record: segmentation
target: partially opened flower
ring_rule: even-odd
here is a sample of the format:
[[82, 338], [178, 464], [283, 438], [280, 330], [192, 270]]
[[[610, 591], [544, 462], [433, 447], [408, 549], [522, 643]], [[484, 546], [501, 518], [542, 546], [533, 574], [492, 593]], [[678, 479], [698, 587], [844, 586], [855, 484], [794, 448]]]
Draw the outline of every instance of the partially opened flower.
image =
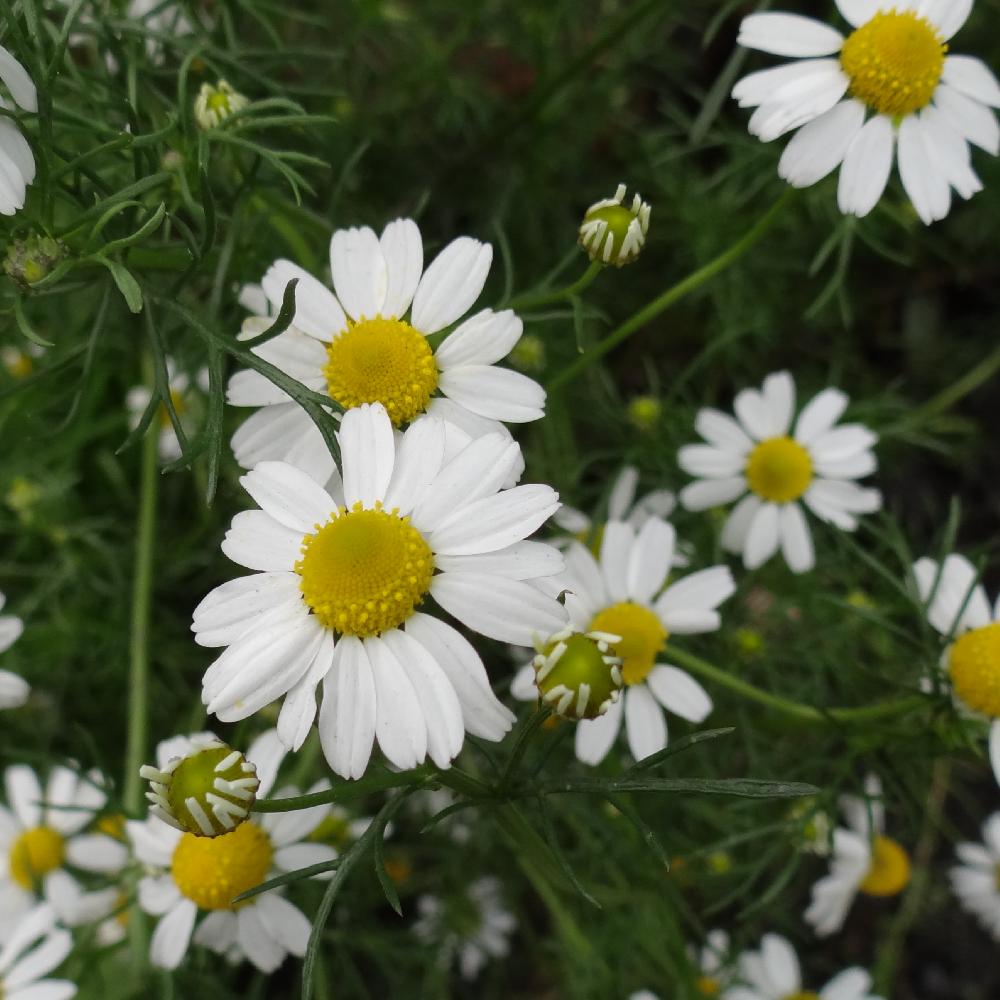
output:
[[[500, 422], [521, 423], [541, 418], [546, 395], [539, 385], [523, 374], [496, 366], [516, 345], [522, 333], [522, 321], [511, 311], [481, 310], [463, 321], [433, 349], [428, 338], [446, 331], [469, 311], [482, 292], [492, 261], [492, 247], [464, 236], [447, 245], [425, 270], [421, 233], [413, 220], [399, 219], [389, 224], [379, 238], [370, 228], [337, 230], [331, 239], [330, 260], [334, 294], [309, 273], [287, 260], [276, 261], [262, 279], [262, 289], [275, 315], [290, 281], [297, 278], [293, 324], [286, 331], [252, 351], [314, 391], [324, 393], [346, 411], [366, 403], [382, 403], [396, 427], [402, 427], [426, 412], [456, 425], [472, 436], [500, 430]], [[232, 376], [227, 396], [231, 405], [260, 407], [233, 436], [232, 445], [238, 463], [249, 469], [262, 460], [282, 460], [301, 466], [323, 482], [334, 467], [324, 441], [305, 411], [262, 375], [248, 370]], [[248, 318], [242, 336], [253, 336], [273, 324], [267, 315]]]
[[[304, 955], [311, 928], [308, 918], [278, 890], [263, 892], [237, 904], [233, 899], [275, 875], [335, 859], [336, 852], [329, 846], [307, 842], [308, 834], [324, 820], [328, 806], [322, 805], [294, 811], [256, 814], [229, 833], [210, 838], [180, 831], [152, 815], [145, 822], [129, 821], [127, 830], [137, 857], [148, 869], [138, 888], [140, 908], [159, 919], [150, 944], [150, 961], [158, 967], [174, 969], [182, 962], [192, 942], [230, 957], [248, 960], [263, 972], [274, 972], [289, 954]], [[286, 751], [272, 729], [257, 737], [245, 757], [253, 763], [260, 778], [259, 797], [269, 797]], [[158, 759], [165, 762], [175, 755], [178, 743], [172, 739], [158, 749]], [[287, 786], [271, 798], [295, 796], [299, 790]], [[324, 781], [312, 786], [311, 793], [329, 786]]]
[[[35, 175], [35, 163], [31, 148], [15, 122], [9, 116], [0, 116], [0, 215], [12, 216], [24, 206], [27, 186], [32, 183]], [[37, 94], [35, 86], [24, 66], [4, 47], [0, 44], [0, 79], [16, 105], [30, 112], [37, 112]], [[0, 96], [0, 108], [9, 108], [4, 98]]]
[[72, 937], [68, 931], [56, 928], [56, 912], [49, 904], [39, 904], [22, 917], [9, 935], [0, 937], [0, 996], [7, 1000], [68, 1000], [76, 995], [78, 987], [70, 981], [44, 978], [61, 964], [72, 950]]
[[779, 67], [753, 73], [738, 82], [732, 93], [742, 107], [755, 107], [749, 131], [767, 143], [798, 128], [780, 160], [779, 175], [795, 187], [810, 186], [840, 167], [839, 203], [842, 213], [866, 216], [882, 196], [896, 159], [903, 187], [925, 224], [944, 218], [950, 210], [952, 189], [966, 199], [983, 188], [971, 165], [970, 143], [997, 155], [1000, 133], [992, 108], [1000, 105], [1000, 86], [990, 69], [977, 58], [949, 54], [949, 41], [964, 24], [973, 7], [972, 0], [836, 0], [840, 12], [853, 29], [846, 38], [837, 29], [810, 18], [784, 13], [757, 13], [744, 18], [738, 40], [742, 46], [799, 60]]
[[581, 223], [579, 231], [579, 241], [591, 260], [620, 267], [636, 259], [644, 246], [648, 232], [651, 208], [637, 192], [628, 208], [624, 203], [627, 189], [625, 184], [619, 184], [613, 197], [599, 201], [589, 207]]
[[[191, 411], [192, 397], [198, 391], [204, 393], [208, 391], [208, 369], [201, 368], [194, 380], [169, 356], [166, 360], [167, 378], [171, 404], [183, 431], [189, 434], [191, 430]], [[182, 450], [171, 416], [165, 404], [161, 404], [155, 420], [159, 430], [159, 455], [164, 462], [173, 461], [181, 456]], [[134, 429], [139, 423], [151, 399], [151, 390], [146, 386], [136, 386], [129, 390], [126, 399], [130, 428]]]
[[792, 572], [806, 572], [815, 565], [814, 546], [802, 505], [822, 520], [848, 532], [857, 529], [857, 515], [877, 511], [883, 503], [879, 491], [860, 487], [855, 481], [873, 473], [878, 466], [872, 449], [878, 437], [862, 424], [835, 425], [848, 405], [848, 397], [832, 387], [821, 392], [805, 406], [792, 427], [796, 404], [795, 384], [787, 371], [767, 376], [761, 391], [746, 389], [738, 394], [733, 404], [738, 420], [710, 407], [698, 411], [695, 428], [708, 444], [684, 446], [677, 457], [681, 468], [700, 479], [683, 490], [679, 499], [688, 510], [703, 510], [739, 500], [726, 522], [721, 542], [728, 551], [742, 554], [747, 569], [759, 568], [780, 549]]
[[885, 834], [885, 808], [883, 803], [881, 781], [874, 775], [868, 775], [865, 784], [865, 798], [842, 795], [840, 805], [848, 824], [847, 828], [839, 827], [834, 830], [829, 873], [813, 885], [811, 903], [804, 916], [818, 936], [827, 936], [841, 929], [858, 892], [877, 898], [887, 898], [900, 894], [909, 883], [911, 871], [909, 856], [903, 847]]
[[[15, 708], [25, 704], [30, 693], [30, 686], [18, 675], [6, 670], [0, 670], [0, 709]], [[23, 622], [21, 618], [11, 615], [0, 615], [0, 653], [4, 652], [14, 644], [23, 632]], [[4, 607], [6, 600], [4, 593], [0, 590], [0, 611]]]
[[483, 663], [468, 641], [429, 609], [428, 597], [470, 629], [498, 640], [524, 645], [565, 625], [564, 608], [530, 583], [562, 569], [562, 556], [549, 546], [524, 540], [558, 508], [557, 494], [545, 485], [499, 489], [520, 457], [518, 445], [499, 433], [474, 440], [449, 461], [445, 461], [446, 424], [431, 418], [415, 422], [398, 440], [383, 406], [365, 404], [346, 413], [340, 433], [344, 482], [333, 497], [303, 472], [283, 463], [261, 463], [241, 481], [262, 509], [237, 514], [222, 546], [227, 556], [258, 573], [217, 587], [195, 610], [193, 629], [200, 644], [229, 647], [204, 676], [203, 700], [223, 722], [245, 718], [284, 694], [277, 730], [288, 747], [297, 748], [305, 738], [316, 714], [315, 690], [322, 681], [325, 692], [318, 726], [326, 758], [337, 773], [355, 779], [364, 773], [376, 738], [385, 756], [398, 768], [412, 768], [428, 756], [443, 768], [461, 751], [465, 731], [489, 740], [503, 739], [514, 717], [493, 695]]
[[994, 939], [1000, 941], [1000, 813], [993, 813], [982, 826], [983, 843], [962, 843], [957, 846], [957, 854], [960, 864], [953, 867], [949, 874], [952, 887], [965, 909], [974, 914]]

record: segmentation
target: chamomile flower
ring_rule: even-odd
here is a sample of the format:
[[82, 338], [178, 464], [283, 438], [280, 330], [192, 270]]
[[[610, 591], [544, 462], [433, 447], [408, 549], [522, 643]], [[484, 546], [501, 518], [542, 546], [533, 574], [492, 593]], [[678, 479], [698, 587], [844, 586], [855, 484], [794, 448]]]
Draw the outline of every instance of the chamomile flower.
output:
[[763, 937], [760, 950], [744, 952], [739, 959], [740, 977], [747, 984], [729, 987], [721, 994], [721, 1000], [882, 1000], [870, 992], [874, 981], [866, 971], [858, 967], [851, 967], [838, 974], [816, 993], [804, 988], [799, 960], [794, 948], [788, 940], [778, 934], [768, 934]]
[[615, 741], [624, 719], [630, 751], [637, 761], [667, 746], [667, 727], [663, 709], [699, 724], [712, 710], [712, 700], [699, 683], [682, 669], [670, 664], [670, 636], [714, 632], [721, 623], [716, 608], [734, 592], [735, 585], [728, 567], [715, 566], [667, 583], [674, 560], [675, 532], [671, 524], [652, 516], [638, 531], [626, 523], [611, 521], [605, 526], [599, 561], [579, 542], [572, 543], [566, 551], [566, 572], [561, 578], [561, 589], [567, 590], [566, 605], [572, 625], [578, 630], [622, 637], [614, 646], [615, 655], [621, 658], [625, 693], [598, 718], [579, 722], [575, 736], [576, 756], [585, 763], [597, 764], [607, 755]]
[[700, 974], [695, 986], [701, 996], [708, 997], [717, 997], [732, 978], [732, 971], [730, 967], [730, 939], [727, 932], [717, 929], [709, 932], [705, 942], [700, 949], [688, 947], [689, 958]]
[[982, 826], [983, 843], [960, 843], [956, 850], [960, 863], [951, 869], [949, 875], [953, 890], [966, 910], [974, 914], [994, 938], [1000, 942], [1000, 813], [993, 813]]
[[284, 694], [277, 732], [290, 749], [301, 746], [316, 714], [315, 689], [323, 681], [324, 694], [318, 725], [326, 758], [335, 772], [354, 779], [364, 774], [375, 739], [390, 762], [406, 770], [428, 757], [443, 768], [461, 751], [465, 730], [488, 740], [501, 740], [514, 717], [494, 696], [482, 661], [467, 640], [424, 606], [428, 597], [472, 630], [498, 640], [529, 645], [535, 635], [556, 632], [565, 624], [564, 608], [531, 584], [562, 569], [562, 557], [548, 545], [525, 541], [558, 507], [558, 497], [548, 486], [528, 485], [499, 490], [520, 456], [518, 445], [499, 433], [475, 439], [448, 462], [444, 460], [447, 425], [431, 417], [416, 422], [397, 439], [382, 404], [364, 404], [347, 412], [339, 431], [344, 479], [333, 497], [306, 474], [285, 463], [262, 462], [240, 481], [261, 508], [236, 514], [222, 549], [234, 561], [258, 572], [217, 587], [195, 610], [193, 628], [201, 645], [229, 647], [204, 674], [203, 701], [223, 722], [244, 719]]
[[421, 896], [417, 901], [418, 917], [411, 930], [423, 943], [440, 947], [439, 958], [443, 965], [450, 965], [456, 958], [461, 976], [467, 980], [474, 980], [491, 958], [504, 958], [510, 951], [510, 938], [517, 926], [516, 917], [504, 906], [499, 879], [487, 877], [474, 880], [460, 898], [448, 900], [428, 895]]
[[[32, 183], [35, 175], [35, 163], [31, 148], [15, 122], [9, 116], [0, 116], [0, 215], [12, 216], [24, 206], [27, 186]], [[0, 80], [5, 86], [15, 104], [30, 112], [37, 112], [37, 95], [35, 86], [24, 66], [4, 47], [0, 44]], [[7, 102], [0, 96], [0, 107], [9, 108]]]
[[[18, 675], [6, 670], [0, 670], [0, 709], [15, 708], [25, 704], [30, 693], [30, 686]], [[23, 622], [21, 618], [11, 615], [0, 615], [0, 653], [4, 652], [14, 644], [23, 632]], [[0, 590], [0, 611], [4, 607], [6, 600], [4, 593]]]
[[[545, 392], [524, 374], [496, 366], [522, 337], [522, 321], [511, 311], [480, 310], [465, 320], [432, 349], [428, 338], [459, 322], [480, 296], [492, 262], [492, 247], [464, 236], [447, 245], [425, 271], [422, 238], [415, 221], [401, 218], [389, 224], [379, 238], [369, 227], [336, 231], [329, 250], [334, 293], [306, 271], [286, 259], [275, 262], [262, 279], [262, 290], [276, 314], [289, 281], [298, 279], [293, 326], [252, 351], [314, 391], [325, 393], [345, 411], [365, 403], [382, 403], [397, 428], [425, 413], [444, 419], [474, 437], [498, 430], [501, 422], [518, 423], [537, 420], [544, 414]], [[264, 460], [284, 460], [304, 468], [322, 482], [334, 468], [323, 439], [304, 410], [260, 374], [249, 370], [236, 373], [229, 383], [228, 399], [231, 405], [259, 408], [232, 437], [235, 459], [247, 469]], [[272, 318], [260, 314], [245, 321], [242, 337], [252, 336], [272, 325]]]
[[965, 556], [950, 554], [942, 564], [927, 558], [919, 559], [913, 569], [920, 597], [927, 605], [927, 618], [932, 627], [951, 642], [944, 651], [943, 660], [953, 692], [961, 704], [973, 713], [992, 720], [990, 739], [991, 762], [1000, 783], [1000, 599], [991, 607], [985, 589], [978, 582], [978, 572]]
[[855, 481], [873, 473], [878, 465], [871, 449], [878, 437], [860, 423], [835, 426], [848, 405], [848, 397], [832, 387], [822, 391], [805, 406], [792, 428], [796, 402], [795, 383], [787, 371], [767, 376], [761, 391], [745, 389], [736, 396], [734, 407], [738, 420], [712, 408], [699, 410], [694, 427], [708, 444], [684, 446], [677, 455], [681, 469], [700, 479], [682, 490], [680, 501], [687, 510], [703, 510], [741, 499], [728, 517], [721, 540], [728, 552], [741, 553], [747, 569], [759, 568], [780, 549], [789, 568], [796, 574], [810, 570], [815, 564], [814, 546], [802, 505], [822, 520], [848, 532], [857, 529], [857, 515], [880, 510], [882, 499], [878, 490], [861, 488]]
[[68, 931], [57, 928], [55, 911], [49, 904], [38, 904], [20, 919], [9, 935], [0, 937], [0, 996], [8, 1000], [68, 1000], [76, 995], [78, 987], [70, 981], [44, 978], [61, 964], [72, 950], [72, 937]]
[[101, 832], [89, 829], [106, 801], [99, 774], [92, 772], [83, 774], [62, 765], [51, 769], [44, 792], [35, 772], [27, 765], [12, 765], [3, 772], [8, 806], [0, 806], [0, 920], [0, 939], [41, 898], [51, 903], [62, 922], [72, 924], [79, 921], [78, 906], [85, 893], [69, 868], [107, 875], [117, 874], [127, 862], [127, 850], [121, 842]]
[[[274, 972], [289, 953], [301, 957], [305, 952], [311, 928], [308, 920], [294, 904], [272, 889], [235, 905], [232, 899], [277, 874], [332, 860], [337, 854], [328, 846], [305, 842], [309, 834], [324, 818], [328, 808], [323, 805], [290, 812], [255, 814], [231, 832], [215, 837], [198, 836], [169, 826], [155, 816], [128, 823], [128, 834], [138, 860], [146, 866], [147, 874], [139, 883], [138, 903], [145, 912], [159, 918], [150, 943], [150, 961], [156, 966], [173, 970], [182, 962], [192, 941], [228, 957], [245, 958], [263, 972]], [[255, 765], [260, 781], [259, 798], [267, 797], [273, 787], [285, 750], [273, 729], [255, 739], [245, 756]], [[159, 746], [156, 761], [164, 767], [179, 747], [175, 740]], [[299, 794], [291, 787], [280, 790], [276, 798]], [[317, 791], [328, 786], [322, 781], [309, 791]]]
[[866, 777], [864, 798], [846, 795], [841, 797], [840, 806], [848, 824], [847, 828], [839, 827], [834, 830], [829, 874], [813, 885], [811, 901], [804, 918], [814, 929], [818, 936], [827, 936], [841, 930], [854, 899], [859, 892], [877, 898], [893, 897], [903, 891], [909, 883], [911, 866], [908, 854], [899, 843], [885, 835], [885, 809], [883, 804], [881, 783], [876, 775]]
[[949, 41], [964, 24], [973, 7], [972, 0], [837, 0], [838, 8], [853, 30], [846, 38], [837, 29], [807, 17], [783, 13], [758, 13], [743, 19], [739, 39], [741, 45], [798, 61], [751, 74], [738, 82], [732, 93], [742, 107], [755, 107], [748, 130], [766, 143], [798, 128], [781, 159], [778, 174], [796, 188], [810, 186], [840, 167], [838, 202], [842, 213], [866, 216], [883, 195], [895, 159], [902, 183], [920, 218], [928, 224], [948, 215], [952, 189], [966, 199], [983, 188], [971, 165], [970, 143], [997, 155], [1000, 133], [992, 108], [1000, 105], [1000, 85], [985, 64], [976, 58], [949, 54]]
[[[167, 377], [171, 403], [184, 431], [190, 432], [191, 403], [195, 387], [203, 393], [207, 392], [209, 387], [209, 374], [207, 368], [201, 368], [193, 381], [172, 357], [168, 357], [166, 361]], [[159, 455], [164, 462], [174, 461], [181, 456], [182, 450], [167, 407], [161, 403], [156, 419], [159, 427]], [[139, 423], [150, 401], [151, 391], [147, 386], [136, 386], [129, 390], [126, 399], [130, 428], [134, 429]]]

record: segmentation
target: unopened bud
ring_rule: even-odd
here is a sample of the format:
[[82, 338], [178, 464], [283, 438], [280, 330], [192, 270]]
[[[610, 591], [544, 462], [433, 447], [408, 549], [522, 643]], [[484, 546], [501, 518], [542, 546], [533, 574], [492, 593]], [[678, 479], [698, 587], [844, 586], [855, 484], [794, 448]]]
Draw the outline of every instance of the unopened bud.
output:
[[636, 193], [630, 208], [623, 205], [627, 186], [619, 184], [614, 198], [597, 202], [588, 209], [579, 230], [579, 241], [592, 260], [620, 267], [636, 259], [644, 245], [649, 226], [651, 207]]
[[65, 255], [65, 246], [57, 239], [31, 232], [25, 239], [14, 239], [8, 244], [3, 267], [8, 276], [22, 288], [26, 290], [47, 276], [53, 268]]
[[541, 699], [557, 714], [574, 720], [598, 718], [620, 697], [623, 684], [620, 658], [614, 655], [613, 647], [622, 637], [601, 632], [581, 633], [566, 629], [551, 637], [539, 650], [532, 664], [535, 671], [535, 680]]
[[232, 115], [249, 104], [249, 100], [237, 91], [225, 80], [219, 80], [215, 87], [208, 83], [203, 84], [195, 101], [194, 108], [195, 119], [200, 128], [207, 131], [216, 128]]

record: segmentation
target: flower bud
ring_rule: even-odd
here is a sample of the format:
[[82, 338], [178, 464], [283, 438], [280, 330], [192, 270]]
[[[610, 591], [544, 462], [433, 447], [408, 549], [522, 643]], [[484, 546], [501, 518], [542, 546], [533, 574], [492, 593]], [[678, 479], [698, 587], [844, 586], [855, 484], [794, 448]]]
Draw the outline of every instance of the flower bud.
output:
[[25, 239], [14, 239], [8, 244], [3, 265], [5, 273], [25, 291], [33, 285], [48, 275], [54, 267], [65, 255], [65, 246], [58, 239], [32, 232]]
[[598, 718], [619, 698], [623, 684], [620, 658], [613, 654], [611, 647], [621, 641], [621, 637], [601, 632], [578, 633], [567, 628], [551, 637], [539, 650], [532, 663], [535, 671], [535, 682], [542, 700], [557, 714], [574, 720]]
[[545, 345], [542, 339], [536, 335], [526, 334], [521, 337], [509, 355], [509, 361], [516, 368], [522, 371], [538, 372], [545, 367], [546, 357]]
[[579, 230], [579, 241], [592, 260], [620, 267], [636, 259], [644, 245], [649, 226], [651, 207], [636, 193], [630, 208], [623, 206], [627, 186], [619, 184], [614, 198], [597, 202], [588, 209]]
[[249, 100], [243, 95], [236, 91], [224, 80], [219, 80], [216, 86], [206, 83], [202, 85], [194, 105], [194, 113], [197, 124], [203, 130], [210, 130], [216, 128], [232, 115], [249, 104]]
[[193, 743], [191, 751], [183, 756], [172, 757], [163, 769], [145, 764], [139, 774], [151, 784], [146, 796], [151, 804], [151, 812], [169, 825], [196, 836], [215, 837], [232, 831], [246, 820], [260, 784], [255, 766], [241, 754], [214, 738]]
[[648, 432], [655, 428], [662, 416], [662, 405], [659, 400], [653, 396], [644, 395], [633, 397], [627, 405], [627, 416], [630, 423], [638, 430], [642, 432]]

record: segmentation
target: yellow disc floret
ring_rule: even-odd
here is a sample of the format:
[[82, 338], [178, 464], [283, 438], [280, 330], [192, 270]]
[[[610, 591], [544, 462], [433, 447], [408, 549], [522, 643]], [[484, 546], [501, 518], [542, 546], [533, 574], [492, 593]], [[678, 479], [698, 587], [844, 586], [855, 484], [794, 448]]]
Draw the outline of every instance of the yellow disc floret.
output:
[[698, 979], [696, 983], [696, 988], [701, 995], [707, 997], [717, 997], [721, 989], [721, 984], [717, 979], [707, 976], [703, 976]]
[[801, 497], [810, 486], [813, 476], [813, 465], [808, 450], [790, 437], [776, 437], [765, 440], [756, 446], [750, 454], [745, 471], [749, 487], [752, 491], [765, 500], [775, 503], [788, 503]]
[[879, 114], [900, 118], [913, 114], [929, 104], [942, 75], [947, 47], [931, 22], [913, 12], [889, 10], [877, 14], [850, 35], [844, 43], [840, 56], [842, 67], [849, 78], [851, 94]]
[[32, 890], [37, 882], [50, 872], [60, 867], [65, 855], [65, 843], [63, 837], [56, 831], [44, 825], [24, 831], [14, 842], [10, 850], [9, 865], [11, 876], [18, 885], [27, 890]]
[[607, 633], [621, 637], [621, 641], [615, 644], [615, 654], [622, 659], [622, 673], [625, 684], [631, 685], [642, 682], [652, 669], [658, 653], [664, 648], [668, 635], [657, 615], [649, 608], [630, 602], [623, 602], [600, 611], [590, 623], [589, 631]]
[[783, 998], [783, 1000], [820, 1000], [820, 996], [814, 992], [810, 991], [801, 991]]
[[198, 837], [185, 832], [174, 851], [171, 867], [172, 877], [180, 892], [203, 910], [234, 910], [239, 904], [233, 905], [234, 898], [264, 881], [269, 871], [273, 851], [269, 836], [253, 822], [246, 822], [232, 832], [215, 838]]
[[859, 887], [862, 892], [874, 897], [892, 897], [903, 891], [909, 883], [911, 874], [911, 864], [907, 853], [903, 847], [892, 839], [882, 836], [877, 836], [872, 843], [872, 857], [870, 869]]
[[302, 595], [324, 627], [366, 638], [396, 627], [409, 618], [428, 592], [434, 567], [432, 552], [423, 537], [410, 523], [409, 519], [384, 510], [376, 503], [376, 509], [366, 511], [358, 502], [349, 512], [342, 507], [336, 517], [304, 540], [301, 558], [294, 568], [300, 574]]
[[955, 691], [965, 704], [974, 710], [995, 718], [1000, 718], [1000, 622], [995, 622], [987, 626], [967, 632], [958, 638], [950, 650], [950, 675]]
[[377, 317], [352, 323], [327, 347], [328, 359], [323, 371], [331, 398], [347, 409], [366, 403], [379, 402], [384, 406], [394, 425], [398, 426], [412, 420], [424, 411], [437, 386], [438, 370], [429, 344], [422, 334], [404, 321]]

